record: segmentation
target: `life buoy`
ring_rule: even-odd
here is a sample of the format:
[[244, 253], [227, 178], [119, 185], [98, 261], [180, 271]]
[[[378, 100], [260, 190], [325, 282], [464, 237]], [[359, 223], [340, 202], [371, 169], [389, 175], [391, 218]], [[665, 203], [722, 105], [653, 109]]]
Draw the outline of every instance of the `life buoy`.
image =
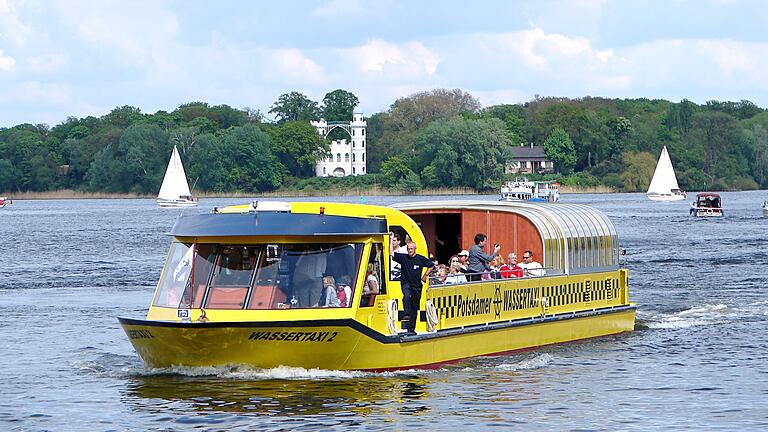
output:
[[439, 318], [436, 309], [430, 300], [426, 300], [425, 306], [427, 323], [429, 333], [430, 332], [434, 332], [438, 323], [439, 323]]
[[388, 329], [391, 335], [396, 335], [398, 332], [397, 324], [398, 310], [398, 302], [394, 299], [389, 300], [387, 305], [388, 317]]

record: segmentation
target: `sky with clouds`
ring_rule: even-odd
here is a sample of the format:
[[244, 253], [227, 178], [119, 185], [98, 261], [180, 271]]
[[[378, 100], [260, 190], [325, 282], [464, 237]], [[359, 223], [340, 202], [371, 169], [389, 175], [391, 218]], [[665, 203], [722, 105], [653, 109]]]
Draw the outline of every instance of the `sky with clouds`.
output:
[[341, 88], [355, 93], [362, 102], [357, 110], [369, 114], [386, 110], [397, 98], [432, 88], [460, 88], [476, 96], [483, 105], [525, 102], [539, 96], [686, 99], [701, 103], [711, 100], [748, 100], [768, 108], [768, 1], [725, 0], [572, 0], [496, 1], [292, 0], [275, 2], [184, 0], [0, 0], [0, 128], [22, 123], [58, 124], [68, 117], [101, 116], [117, 106], [133, 105], [148, 113], [173, 110], [182, 103], [197, 101], [258, 109], [265, 114], [280, 94], [296, 90], [319, 102], [330, 91]]

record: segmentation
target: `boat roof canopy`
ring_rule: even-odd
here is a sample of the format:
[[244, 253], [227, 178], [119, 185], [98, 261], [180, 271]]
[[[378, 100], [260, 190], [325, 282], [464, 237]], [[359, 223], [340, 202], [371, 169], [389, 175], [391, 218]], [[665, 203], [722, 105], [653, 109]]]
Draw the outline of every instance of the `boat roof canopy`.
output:
[[536, 203], [501, 201], [497, 202], [473, 200], [474, 201], [438, 201], [398, 204], [392, 207], [405, 212], [423, 210], [482, 210], [493, 212], [517, 214], [529, 220], [534, 226], [541, 236], [543, 256], [543, 265], [554, 274], [558, 272], [575, 273], [599, 270], [610, 270], [619, 268], [619, 246], [618, 237], [613, 223], [600, 211], [585, 205], [556, 203]]
[[702, 197], [715, 197], [720, 198], [720, 195], [716, 193], [707, 192], [705, 193], [698, 193], [696, 196], [697, 198]]
[[382, 218], [354, 217], [333, 215], [266, 211], [259, 212], [235, 213], [221, 213], [186, 215], [179, 217], [169, 234], [179, 237], [257, 236], [315, 236], [348, 235], [382, 235], [388, 233], [386, 220]]

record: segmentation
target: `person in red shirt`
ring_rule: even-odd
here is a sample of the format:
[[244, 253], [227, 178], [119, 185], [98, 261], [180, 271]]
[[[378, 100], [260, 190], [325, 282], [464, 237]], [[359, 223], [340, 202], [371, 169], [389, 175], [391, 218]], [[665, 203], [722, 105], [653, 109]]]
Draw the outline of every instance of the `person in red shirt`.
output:
[[522, 268], [517, 265], [517, 258], [515, 253], [511, 252], [508, 256], [508, 261], [503, 265], [499, 268], [499, 272], [502, 278], [514, 278], [523, 276], [523, 272]]

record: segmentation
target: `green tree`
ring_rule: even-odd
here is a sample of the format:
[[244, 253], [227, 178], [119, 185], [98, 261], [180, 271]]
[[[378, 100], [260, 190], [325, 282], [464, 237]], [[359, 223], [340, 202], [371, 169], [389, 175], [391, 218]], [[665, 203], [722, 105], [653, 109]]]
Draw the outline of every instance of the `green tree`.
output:
[[285, 175], [286, 169], [272, 152], [270, 140], [267, 134], [262, 131], [256, 126], [249, 124], [242, 127], [232, 128], [223, 138], [221, 143], [223, 152], [233, 162], [224, 164], [228, 171], [227, 182], [230, 190], [249, 191], [255, 191], [259, 192], [273, 190], [281, 185]]
[[393, 187], [410, 176], [412, 178], [416, 175], [403, 159], [398, 157], [392, 157], [382, 162], [381, 174], [380, 178], [383, 185], [389, 187]]
[[629, 119], [622, 116], [610, 119], [607, 123], [607, 125], [610, 131], [609, 146], [609, 152], [608, 157], [612, 158], [616, 156], [621, 156], [627, 140], [632, 130], [632, 125]]
[[632, 153], [634, 152], [626, 152], [622, 154], [622, 159], [626, 167], [620, 175], [625, 190], [630, 191], [646, 191], [650, 184], [650, 181], [653, 175], [657, 161], [653, 154], [646, 152]]
[[20, 174], [10, 161], [4, 159], [0, 159], [0, 192], [9, 192], [13, 191], [18, 190], [18, 185], [17, 181], [20, 176]]
[[556, 171], [567, 175], [573, 172], [573, 169], [576, 163], [576, 153], [572, 142], [568, 134], [561, 127], [556, 127], [543, 144], [544, 149], [547, 159], [552, 160], [555, 166]]
[[301, 93], [295, 91], [281, 95], [268, 112], [275, 115], [279, 122], [292, 121], [305, 121], [318, 120], [320, 115], [320, 110], [317, 102], [311, 100]]
[[480, 108], [480, 102], [470, 94], [459, 89], [448, 90], [444, 89], [435, 89], [428, 91], [421, 92], [396, 100], [391, 106], [389, 112], [392, 126], [399, 130], [410, 129], [420, 130], [434, 120], [449, 119], [460, 115], [466, 112], [477, 112]]
[[[420, 132], [416, 140], [417, 156], [415, 163], [417, 171], [429, 174], [430, 186], [471, 187], [480, 190], [498, 187], [503, 176], [505, 160], [504, 155], [508, 153], [511, 143], [502, 121], [495, 119], [468, 120], [463, 118], [456, 118], [449, 120], [443, 120], [432, 122]], [[436, 181], [431, 177], [434, 173]], [[431, 165], [432, 169], [426, 170]]]
[[359, 105], [359, 99], [353, 93], [340, 89], [338, 89], [331, 92], [327, 93], [323, 99], [322, 108], [322, 116], [327, 122], [336, 121], [352, 121], [354, 109]]
[[328, 156], [330, 148], [328, 142], [319, 135], [316, 129], [307, 122], [299, 121], [288, 121], [267, 130], [271, 140], [273, 150], [275, 154], [291, 175], [298, 177], [313, 176], [318, 162]]
[[482, 110], [482, 116], [485, 118], [496, 118], [502, 120], [508, 133], [513, 143], [526, 142], [530, 141], [527, 129], [526, 114], [525, 107], [518, 104], [513, 105], [509, 104], [503, 104], [487, 107]]
[[120, 128], [125, 128], [131, 125], [145, 120], [145, 116], [142, 114], [140, 109], [136, 107], [126, 105], [121, 107], [117, 107], [102, 118], [104, 122]]

